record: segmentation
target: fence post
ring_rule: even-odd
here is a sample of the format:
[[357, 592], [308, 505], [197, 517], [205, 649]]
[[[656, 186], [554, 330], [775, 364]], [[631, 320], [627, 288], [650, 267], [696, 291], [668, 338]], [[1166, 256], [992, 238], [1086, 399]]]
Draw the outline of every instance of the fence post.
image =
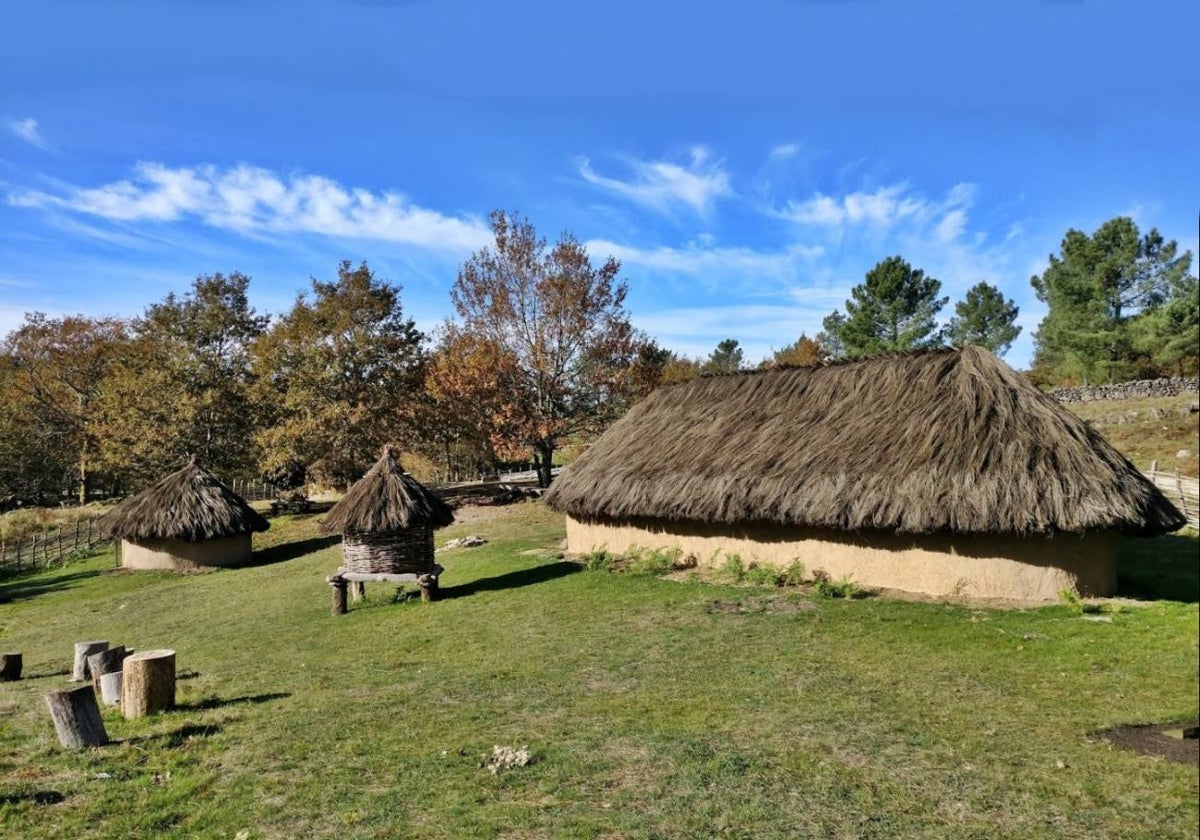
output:
[[80, 520], [76, 518], [74, 525], [74, 529], [72, 550], [77, 551], [79, 547]]
[[60, 527], [57, 537], [58, 562], [59, 566], [63, 564], [63, 534], [61, 526]]

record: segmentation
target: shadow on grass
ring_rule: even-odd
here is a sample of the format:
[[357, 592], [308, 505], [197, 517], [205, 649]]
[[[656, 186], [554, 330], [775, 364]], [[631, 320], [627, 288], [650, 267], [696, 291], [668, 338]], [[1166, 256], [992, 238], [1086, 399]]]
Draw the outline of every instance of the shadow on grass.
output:
[[103, 570], [88, 570], [57, 574], [52, 577], [40, 577], [36, 579], [30, 579], [26, 577], [14, 576], [0, 580], [0, 604], [33, 598], [47, 593], [71, 588], [83, 580], [101, 575]]
[[1121, 539], [1118, 566], [1118, 594], [1125, 597], [1147, 600], [1166, 600], [1189, 603], [1200, 603], [1200, 539], [1194, 533], [1167, 535], [1151, 538], [1125, 537]]
[[291, 697], [291, 692], [276, 692], [230, 698], [211, 698], [194, 703], [178, 704], [173, 708], [178, 711], [195, 711], [210, 710], [243, 704], [258, 704]]
[[221, 724], [187, 724], [167, 732], [155, 734], [138, 736], [119, 740], [113, 739], [112, 744], [139, 745], [152, 746], [159, 749], [176, 749], [185, 745], [193, 739], [210, 737], [219, 733], [223, 730]]
[[58, 670], [39, 671], [25, 674], [23, 679], [28, 680], [35, 679], [50, 678], [70, 675], [72, 673], [71, 669], [66, 668], [62, 668]]
[[519, 570], [492, 577], [477, 579], [457, 586], [440, 588], [438, 595], [439, 600], [466, 597], [482, 592], [506, 590], [545, 582], [580, 572], [582, 567], [574, 563], [562, 561]]
[[58, 804], [64, 801], [66, 797], [59, 791], [43, 790], [18, 793], [0, 795], [0, 807], [8, 805], [14, 805], [26, 802], [38, 805], [47, 805]]
[[236, 569], [257, 567], [291, 560], [336, 544], [342, 539], [340, 534], [322, 536], [294, 542], [284, 543], [253, 552], [252, 558], [244, 562], [230, 565], [225, 568]]

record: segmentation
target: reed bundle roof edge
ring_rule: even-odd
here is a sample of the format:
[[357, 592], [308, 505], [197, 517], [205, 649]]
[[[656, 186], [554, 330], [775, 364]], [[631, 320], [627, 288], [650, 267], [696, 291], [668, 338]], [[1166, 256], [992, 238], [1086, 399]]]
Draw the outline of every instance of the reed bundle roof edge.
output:
[[659, 388], [635, 406], [558, 477], [545, 498], [550, 507], [574, 516], [612, 519], [639, 518], [728, 523], [760, 522], [848, 530], [885, 530], [905, 533], [1044, 534], [1110, 529], [1149, 535], [1174, 531], [1186, 523], [1180, 511], [1094, 429], [983, 348], [967, 347], [883, 355], [857, 361], [709, 377]]
[[451, 524], [454, 520], [453, 512], [442, 499], [404, 471], [390, 448], [386, 448], [381, 457], [372, 467], [334, 506], [320, 523], [320, 530], [325, 533], [338, 532], [350, 534], [383, 533], [405, 530], [419, 526], [438, 528]]
[[102, 518], [101, 526], [109, 536], [128, 540], [175, 539], [193, 542], [264, 531], [270, 527], [268, 521], [253, 509], [214, 474], [192, 459], [184, 467], [168, 475], [142, 492], [123, 501]]

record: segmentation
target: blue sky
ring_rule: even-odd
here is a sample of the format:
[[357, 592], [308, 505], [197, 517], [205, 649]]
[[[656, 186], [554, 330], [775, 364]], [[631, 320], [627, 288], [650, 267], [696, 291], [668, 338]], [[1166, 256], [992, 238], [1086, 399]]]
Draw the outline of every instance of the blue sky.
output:
[[1041, 310], [1028, 284], [1071, 226], [1088, 231], [1122, 213], [1196, 251], [1200, 184], [1200, 70], [1191, 40], [1200, 28], [1200, 4], [1096, 2], [949, 3], [800, 0], [719, 4], [475, 2], [113, 2], [22, 3], [7, 10], [0, 44], [0, 332], [13, 328], [26, 311], [132, 314], [203, 273], [238, 270], [252, 276], [252, 301], [263, 311], [282, 312], [313, 275], [327, 280], [339, 259], [366, 260], [378, 274], [403, 285], [404, 308], [428, 331], [451, 312], [448, 293], [458, 264], [488, 239], [484, 219], [493, 207], [520, 210], [551, 240], [565, 228], [589, 244], [594, 259], [621, 258], [635, 322], [671, 349], [697, 355], [729, 336], [741, 341], [751, 361], [810, 333], [879, 259], [897, 253], [941, 280], [952, 304], [981, 279], [1017, 299], [1025, 332], [1007, 359], [1025, 365]]

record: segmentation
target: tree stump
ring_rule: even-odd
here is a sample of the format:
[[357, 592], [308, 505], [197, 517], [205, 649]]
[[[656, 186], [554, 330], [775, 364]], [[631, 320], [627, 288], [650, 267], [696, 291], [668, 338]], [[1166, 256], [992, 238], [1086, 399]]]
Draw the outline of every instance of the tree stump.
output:
[[122, 670], [122, 663], [127, 654], [123, 646], [117, 646], [90, 655], [87, 659], [87, 665], [93, 682], [93, 686], [97, 691], [100, 687], [100, 677], [107, 673]]
[[438, 578], [434, 576], [424, 576], [419, 582], [421, 601], [427, 603], [437, 599], [438, 591]]
[[20, 679], [23, 667], [23, 655], [18, 652], [5, 652], [0, 654], [0, 681], [15, 681]]
[[108, 642], [103, 640], [76, 642], [74, 648], [74, 662], [71, 682], [78, 682], [90, 678], [87, 661], [87, 656], [108, 649]]
[[124, 660], [121, 693], [122, 713], [126, 719], [133, 719], [173, 708], [175, 700], [175, 687], [176, 677], [174, 650], [151, 650], [131, 655]]
[[101, 702], [106, 706], [119, 706], [121, 703], [123, 674], [122, 670], [106, 672], [99, 677]]
[[71, 749], [79, 749], [108, 744], [108, 739], [92, 685], [88, 684], [79, 687], [48, 692], [45, 697], [61, 746]]
[[348, 612], [347, 601], [347, 581], [337, 576], [332, 576], [326, 579], [331, 587], [332, 594], [331, 615], [336, 616], [343, 615]]

